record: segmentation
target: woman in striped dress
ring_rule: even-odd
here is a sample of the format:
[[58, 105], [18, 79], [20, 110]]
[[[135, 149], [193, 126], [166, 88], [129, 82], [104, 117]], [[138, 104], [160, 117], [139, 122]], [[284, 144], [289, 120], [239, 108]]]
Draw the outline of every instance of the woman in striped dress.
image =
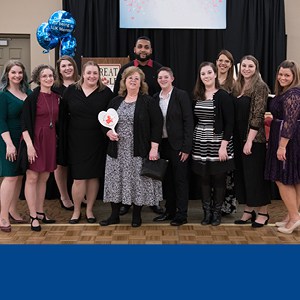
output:
[[204, 214], [204, 218], [200, 224], [205, 225], [210, 224], [216, 226], [221, 223], [221, 209], [225, 197], [226, 185], [226, 173], [234, 168], [233, 151], [232, 135], [234, 123], [234, 108], [232, 99], [226, 91], [219, 88], [219, 83], [217, 77], [217, 68], [212, 62], [202, 62], [199, 67], [197, 80], [194, 89], [194, 114], [196, 119], [196, 125], [193, 138], [192, 165], [192, 170], [200, 177], [201, 195]]

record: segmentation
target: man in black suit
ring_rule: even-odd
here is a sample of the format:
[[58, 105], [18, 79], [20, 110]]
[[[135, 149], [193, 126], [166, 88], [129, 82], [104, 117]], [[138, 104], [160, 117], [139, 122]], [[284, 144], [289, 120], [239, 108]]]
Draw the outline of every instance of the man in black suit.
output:
[[162, 67], [158, 72], [158, 82], [161, 88], [161, 92], [154, 95], [155, 101], [158, 101], [164, 118], [163, 135], [162, 141], [159, 149], [161, 158], [169, 160], [168, 168], [163, 183], [163, 187], [166, 200], [166, 209], [164, 213], [154, 218], [153, 221], [157, 222], [169, 220], [172, 226], [179, 226], [187, 223], [187, 214], [189, 194], [188, 167], [188, 158], [192, 149], [193, 131], [193, 116], [191, 99], [186, 91], [177, 88], [173, 86], [174, 77], [171, 69], [167, 67]]
[[[119, 70], [114, 86], [114, 92], [117, 96], [120, 86], [120, 82], [123, 72], [127, 67], [131, 66], [135, 66], [140, 68], [144, 72], [145, 76], [145, 81], [148, 85], [148, 95], [152, 96], [159, 91], [160, 91], [160, 87], [157, 82], [157, 70], [163, 66], [161, 64], [151, 59], [152, 51], [151, 42], [149, 38], [145, 36], [137, 37], [136, 43], [134, 49], [135, 59], [130, 62], [126, 64]], [[120, 215], [125, 215], [129, 211], [130, 207], [129, 205], [122, 205], [120, 209]], [[155, 213], [159, 214], [163, 213], [163, 209], [159, 206], [151, 206], [151, 208]]]

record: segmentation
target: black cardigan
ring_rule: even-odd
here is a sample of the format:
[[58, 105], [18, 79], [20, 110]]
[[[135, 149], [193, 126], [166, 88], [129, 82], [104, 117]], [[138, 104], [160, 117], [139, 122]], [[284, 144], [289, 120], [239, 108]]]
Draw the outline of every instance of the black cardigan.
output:
[[[161, 141], [162, 135], [163, 117], [159, 106], [155, 100], [151, 97], [147, 95], [139, 95], [136, 103], [134, 115], [133, 135], [134, 143], [134, 156], [147, 157], [151, 148], [151, 142], [160, 143]], [[107, 152], [108, 155], [114, 158], [117, 158], [118, 148], [118, 141], [109, 141]], [[110, 101], [108, 108], [113, 108], [117, 110], [125, 97], [117, 96]], [[104, 132], [111, 130], [103, 127]], [[118, 133], [118, 124], [115, 129]]]
[[[223, 133], [223, 139], [229, 141], [233, 134], [234, 120], [234, 105], [232, 96], [228, 94], [225, 90], [220, 89], [213, 95], [214, 103], [214, 122], [215, 120], [214, 127], [214, 133], [219, 134]], [[194, 101], [194, 106], [195, 106], [197, 101]], [[195, 119], [195, 126], [197, 123]]]

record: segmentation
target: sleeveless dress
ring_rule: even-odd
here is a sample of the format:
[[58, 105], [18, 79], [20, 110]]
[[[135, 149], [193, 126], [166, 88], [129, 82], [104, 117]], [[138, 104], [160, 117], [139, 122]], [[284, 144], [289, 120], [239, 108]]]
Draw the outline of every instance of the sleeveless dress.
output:
[[57, 168], [56, 159], [56, 151], [57, 147], [56, 138], [56, 130], [55, 125], [58, 120], [58, 114], [59, 96], [52, 92], [50, 94], [46, 93], [40, 92], [37, 103], [36, 118], [35, 122], [34, 135], [34, 147], [38, 156], [33, 164], [29, 164], [29, 169], [36, 172], [52, 172]]
[[144, 205], [149, 206], [158, 205], [162, 198], [162, 185], [160, 181], [145, 177], [140, 175], [143, 160], [140, 156], [133, 157], [133, 127], [134, 119], [135, 103], [127, 103], [123, 101], [117, 110], [119, 117], [117, 132], [119, 134], [118, 149], [118, 158], [113, 158], [107, 155], [106, 162], [105, 175], [104, 194], [103, 201], [106, 202], [122, 203], [128, 205], [134, 204], [140, 206]]
[[[9, 131], [12, 141], [18, 152], [19, 145], [22, 132], [21, 131], [21, 114], [24, 101], [15, 96], [10, 92], [6, 90], [2, 91], [4, 92], [0, 92], [0, 134], [4, 132]], [[12, 162], [6, 159], [6, 145], [4, 141], [0, 135], [0, 178], [1, 177], [11, 177], [21, 175], [18, 169], [16, 161]], [[31, 90], [27, 90], [27, 95], [31, 93]]]
[[233, 170], [234, 166], [233, 155], [233, 143], [231, 138], [227, 146], [228, 160], [226, 161], [220, 161], [218, 151], [220, 147], [222, 139], [222, 134], [214, 134], [214, 99], [208, 99], [203, 101], [198, 100], [195, 106], [194, 111], [195, 116], [198, 118], [198, 122], [195, 128], [193, 138], [192, 161], [192, 168], [195, 173], [199, 175], [205, 175], [209, 174], [213, 175]]
[[[266, 162], [265, 174], [265, 178], [274, 181], [279, 181], [287, 185], [294, 185], [300, 183], [300, 88], [292, 88], [281, 95], [274, 97], [270, 103], [270, 111], [273, 116], [273, 119], [271, 123]], [[280, 137], [290, 138], [286, 148], [286, 161], [284, 162], [277, 159], [277, 153]]]

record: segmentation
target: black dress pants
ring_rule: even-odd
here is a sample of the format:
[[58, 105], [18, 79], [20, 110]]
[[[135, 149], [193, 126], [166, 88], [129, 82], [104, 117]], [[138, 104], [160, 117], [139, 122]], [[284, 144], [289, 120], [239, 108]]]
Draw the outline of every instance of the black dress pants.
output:
[[179, 151], [172, 148], [167, 138], [163, 138], [160, 147], [160, 157], [169, 160], [169, 162], [165, 177], [163, 183], [163, 190], [166, 200], [166, 213], [176, 216], [176, 217], [186, 219], [187, 215], [189, 194], [188, 167], [188, 159], [184, 162], [180, 161]]

